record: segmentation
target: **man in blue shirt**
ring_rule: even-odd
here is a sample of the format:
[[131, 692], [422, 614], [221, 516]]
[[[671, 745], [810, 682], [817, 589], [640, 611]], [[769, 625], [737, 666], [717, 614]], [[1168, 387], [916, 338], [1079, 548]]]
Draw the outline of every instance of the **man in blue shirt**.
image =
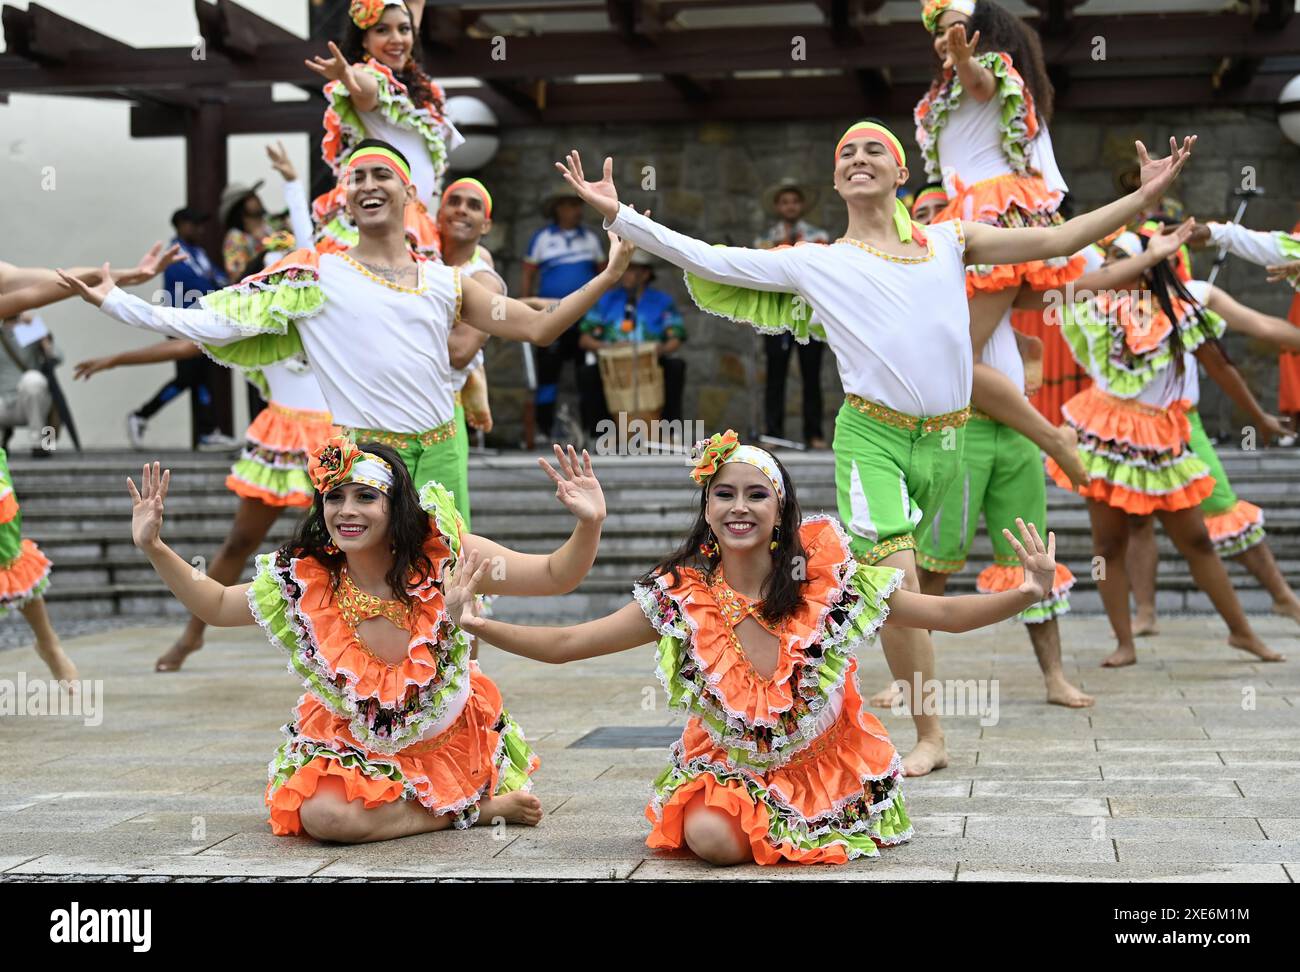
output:
[[[591, 280], [603, 269], [606, 259], [601, 236], [589, 227], [582, 224], [583, 203], [576, 195], [558, 194], [547, 201], [545, 211], [550, 223], [534, 233], [530, 240], [523, 263], [522, 284], [524, 297], [562, 299]], [[535, 401], [536, 426], [543, 441], [552, 438], [559, 379], [565, 362], [572, 361], [577, 370], [581, 353], [578, 348], [579, 325], [574, 325], [551, 345], [536, 350], [537, 386]]]
[[[219, 432], [212, 399], [210, 367], [207, 357], [199, 356], [175, 361], [176, 376], [159, 390], [149, 401], [127, 416], [127, 435], [133, 448], [142, 450], [144, 432], [151, 417], [186, 390], [190, 391], [196, 403], [195, 417], [200, 435], [198, 441], [201, 449], [223, 449], [235, 446], [237, 442]], [[209, 217], [190, 207], [183, 207], [171, 216], [176, 235], [172, 242], [179, 245], [185, 258], [167, 267], [164, 273], [164, 300], [169, 306], [192, 307], [203, 296], [224, 286], [226, 281], [224, 274], [214, 266], [201, 244], [202, 231]]]
[[597, 436], [599, 422], [610, 418], [598, 365], [594, 360], [595, 352], [616, 343], [633, 341], [653, 343], [664, 374], [664, 405], [660, 418], [672, 421], [681, 420], [686, 362], [673, 356], [686, 338], [682, 317], [670, 295], [649, 285], [654, 276], [654, 259], [649, 255], [637, 250], [623, 276], [621, 286], [606, 292], [580, 323], [579, 347], [593, 360], [579, 369], [579, 383], [584, 427], [593, 438]]

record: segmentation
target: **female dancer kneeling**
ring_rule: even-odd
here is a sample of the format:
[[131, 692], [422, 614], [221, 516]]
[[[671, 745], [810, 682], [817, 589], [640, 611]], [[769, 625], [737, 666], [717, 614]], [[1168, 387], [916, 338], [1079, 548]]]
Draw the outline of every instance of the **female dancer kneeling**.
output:
[[691, 477], [704, 486], [695, 524], [679, 549], [644, 576], [634, 589], [635, 602], [604, 618], [571, 627], [543, 628], [512, 625], [475, 616], [474, 597], [488, 567], [473, 551], [457, 567], [445, 588], [449, 614], [469, 632], [512, 653], [555, 664], [657, 643], [657, 670], [671, 705], [691, 713], [684, 735], [671, 751], [671, 763], [655, 782], [655, 794], [646, 814], [652, 825], [649, 847], [687, 847], [710, 863], [840, 863], [910, 839], [912, 828], [900, 791], [901, 761], [880, 721], [861, 709], [854, 651], [886, 623], [960, 632], [1009, 618], [1046, 596], [1055, 577], [1054, 536], [1044, 545], [1035, 528], [1018, 521], [1023, 545], [1006, 533], [1025, 568], [1020, 588], [996, 594], [941, 598], [900, 589], [902, 570], [858, 563], [838, 522], [828, 516], [801, 517], [793, 483], [779, 460], [759, 448], [741, 445], [731, 430], [707, 440]]
[[525, 555], [464, 531], [451, 494], [432, 481], [417, 496], [404, 463], [389, 447], [334, 437], [314, 453], [308, 469], [315, 487], [312, 509], [293, 539], [273, 554], [259, 555], [254, 582], [230, 587], [198, 574], [159, 538], [170, 472], [145, 465], [140, 491], [127, 480], [134, 501], [132, 535], [165, 582], [194, 615], [213, 627], [261, 624], [272, 644], [286, 651], [306, 690], [284, 730], [288, 738], [271, 761], [266, 796], [272, 830], [278, 835], [306, 832], [317, 839], [351, 843], [381, 840], [500, 819], [535, 826], [541, 818], [541, 802], [526, 789], [539, 762], [505, 709], [498, 689], [470, 659], [468, 639], [448, 618], [443, 589], [447, 571], [467, 550], [498, 567], [482, 585], [485, 592], [542, 596], [571, 592], [593, 563], [605, 514], [604, 498], [587, 456], [555, 449], [561, 473], [538, 459], [557, 485], [556, 496], [579, 521], [569, 539], [550, 555]]

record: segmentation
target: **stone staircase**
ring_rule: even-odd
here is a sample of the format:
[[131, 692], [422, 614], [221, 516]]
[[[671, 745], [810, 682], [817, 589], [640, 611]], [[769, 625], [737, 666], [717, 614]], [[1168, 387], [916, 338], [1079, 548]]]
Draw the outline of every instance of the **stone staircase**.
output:
[[[75, 620], [121, 616], [182, 616], [183, 612], [130, 541], [130, 502], [124, 481], [128, 475], [138, 478], [144, 454], [122, 451], [96, 451], [35, 460], [16, 452], [9, 459], [24, 518], [24, 534], [37, 541], [55, 563], [48, 600], [53, 618]], [[610, 512], [598, 561], [578, 591], [566, 598], [513, 598], [499, 602], [499, 616], [511, 620], [556, 623], [598, 616], [626, 603], [633, 580], [653, 562], [676, 547], [693, 518], [699, 494], [686, 475], [683, 457], [596, 457]], [[561, 544], [573, 524], [531, 456], [471, 457], [475, 531], [527, 552], [546, 552]], [[156, 456], [172, 470], [164, 537], [185, 559], [212, 557], [227, 532], [238, 500], [223, 487], [231, 456], [178, 452]], [[1300, 451], [1274, 449], [1247, 454], [1228, 447], [1222, 457], [1237, 492], [1265, 509], [1273, 550], [1285, 573], [1300, 583]], [[1076, 612], [1093, 613], [1102, 610], [1090, 572], [1091, 552], [1087, 515], [1082, 500], [1049, 485], [1049, 520], [1058, 537], [1058, 555], [1079, 577], [1072, 599]], [[782, 454], [799, 487], [799, 499], [805, 513], [836, 512], [831, 453]], [[1160, 607], [1163, 612], [1210, 613], [1209, 600], [1195, 589], [1186, 565], [1160, 532]], [[951, 579], [949, 592], [972, 592], [976, 573], [992, 559], [989, 539], [980, 535], [966, 570]], [[1248, 573], [1232, 563], [1228, 568], [1248, 611], [1266, 611], [1271, 600]], [[264, 550], [288, 538], [297, 514], [290, 510], [275, 524]]]

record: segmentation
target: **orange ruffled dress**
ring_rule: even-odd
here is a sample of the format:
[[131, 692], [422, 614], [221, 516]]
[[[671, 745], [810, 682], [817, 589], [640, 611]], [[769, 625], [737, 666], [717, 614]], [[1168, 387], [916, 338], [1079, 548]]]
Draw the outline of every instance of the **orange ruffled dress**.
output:
[[682, 737], [670, 750], [670, 764], [656, 780], [654, 796], [645, 813], [653, 828], [647, 842], [651, 848], [682, 848], [685, 808], [697, 796], [738, 819], [758, 863], [838, 863], [879, 853], [877, 846], [905, 842], [913, 833], [901, 792], [901, 760], [879, 720], [862, 709], [853, 651], [859, 644], [869, 643], [888, 614], [887, 598], [903, 580], [901, 571], [857, 563], [840, 524], [827, 516], [806, 517], [799, 532], [808, 558], [804, 605], [778, 629], [779, 659], [774, 674], [764, 679], [749, 664], [725, 612], [735, 596], [720, 578], [683, 567], [675, 585], [668, 574], [634, 589], [637, 600], [658, 633], [657, 670], [671, 705], [691, 714]]
[[[1066, 422], [1079, 433], [1079, 455], [1091, 478], [1080, 494], [1137, 516], [1161, 510], [1173, 511], [1197, 506], [1213, 492], [1215, 480], [1208, 465], [1190, 448], [1189, 402], [1181, 395], [1185, 383], [1175, 370], [1182, 355], [1223, 334], [1227, 324], [1218, 315], [1194, 303], [1172, 297], [1175, 323], [1146, 292], [1109, 292], [1062, 308], [1062, 333], [1077, 362], [1088, 370], [1095, 385], [1070, 399], [1061, 409]], [[1048, 457], [1047, 472], [1061, 488], [1073, 488], [1058, 465]], [[1181, 352], [1171, 343], [1176, 328], [1181, 342]]]
[[21, 516], [7, 463], [7, 453], [0, 447], [0, 618], [42, 596], [48, 587], [51, 562], [32, 540], [21, 537]]
[[[430, 80], [431, 106], [418, 107], [409, 91], [389, 67], [369, 57], [357, 70], [369, 73], [377, 83], [378, 103], [374, 112], [368, 113], [371, 123], [356, 108], [345, 85], [338, 81], [330, 81], [323, 90], [328, 104], [324, 117], [323, 157], [341, 181], [342, 166], [357, 144], [365, 138], [378, 138], [394, 144], [412, 163], [412, 178], [418, 190], [418, 199], [406, 207], [405, 222], [408, 240], [414, 250], [433, 259], [440, 258], [440, 238], [434, 213], [442, 175], [446, 171], [448, 153], [464, 141], [449, 120], [431, 105], [443, 105], [443, 90]], [[346, 194], [342, 181], [332, 190], [313, 201], [313, 218], [319, 227], [316, 245], [321, 252], [337, 252], [354, 247], [359, 239], [355, 225], [345, 210]], [[413, 157], [417, 151], [428, 159]]]
[[[941, 82], [935, 82], [913, 111], [917, 137], [929, 181], [944, 183], [950, 202], [933, 220], [963, 219], [1011, 228], [1051, 226], [1064, 222], [1058, 211], [1066, 189], [1052, 156], [1050, 136], [1039, 121], [1032, 95], [1007, 53], [989, 52], [975, 56], [975, 61], [992, 73], [996, 91], [987, 103], [966, 97], [960, 77], [949, 68]], [[1072, 257], [1005, 265], [971, 265], [967, 267], [967, 295], [1026, 285], [1033, 290], [1047, 290], [1078, 278], [1085, 271], [1082, 257]]]
[[403, 799], [415, 800], [435, 815], [452, 814], [455, 828], [470, 827], [477, 819], [483, 798], [528, 787], [539, 762], [505, 708], [498, 688], [470, 659], [470, 646], [462, 631], [451, 624], [445, 609], [440, 582], [459, 554], [461, 529], [451, 495], [436, 482], [421, 490], [421, 505], [429, 514], [433, 531], [424, 548], [435, 570], [407, 588], [419, 604], [406, 659], [399, 665], [389, 665], [369, 652], [340, 614], [326, 566], [311, 558], [291, 558], [285, 549], [257, 557], [257, 574], [247, 596], [254, 615], [272, 643], [289, 653], [289, 669], [300, 677], [306, 690], [283, 730], [288, 737], [269, 764], [266, 797], [273, 832], [278, 835], [302, 833], [299, 808], [325, 777], [339, 777], [349, 800], [361, 797], [368, 808]]

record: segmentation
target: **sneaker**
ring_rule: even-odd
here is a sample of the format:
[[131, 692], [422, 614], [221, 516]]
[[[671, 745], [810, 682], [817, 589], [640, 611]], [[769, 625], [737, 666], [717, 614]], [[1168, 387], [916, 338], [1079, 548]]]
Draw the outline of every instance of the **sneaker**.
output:
[[198, 441], [198, 447], [200, 451], [219, 451], [237, 448], [240, 443], [236, 440], [217, 431], [213, 431], [200, 437]]
[[144, 448], [143, 438], [149, 421], [136, 413], [129, 413], [126, 419], [128, 439], [132, 448], [138, 451]]

